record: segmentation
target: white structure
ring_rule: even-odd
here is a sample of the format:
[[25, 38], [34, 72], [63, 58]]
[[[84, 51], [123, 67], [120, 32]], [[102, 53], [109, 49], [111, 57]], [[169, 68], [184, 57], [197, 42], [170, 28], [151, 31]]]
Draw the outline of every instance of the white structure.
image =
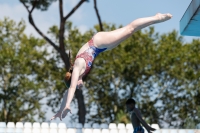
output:
[[[17, 122], [15, 126], [14, 122], [9, 122], [8, 121], [7, 126], [5, 122], [0, 122], [0, 133], [133, 133], [133, 128], [131, 124], [126, 124], [126, 125], [122, 123], [117, 124], [113, 123], [107, 124], [101, 124], [101, 127], [100, 125], [96, 123], [91, 125], [89, 124], [85, 124], [84, 127], [80, 124], [76, 124], [75, 127], [69, 126], [71, 127], [67, 127], [65, 123], [58, 123], [60, 124], [54, 123], [45, 123], [47, 122], [40, 123], [34, 122], [36, 123], [24, 122], [26, 123], [18, 122]], [[200, 129], [160, 129], [158, 125], [156, 124], [152, 124], [151, 126], [157, 129], [154, 133], [200, 133]]]
[[40, 133], [40, 127], [41, 129], [40, 123], [36, 122], [34, 122], [32, 127], [33, 129], [32, 128], [32, 133]]
[[180, 31], [181, 35], [194, 36], [200, 36], [200, 0], [192, 0], [192, 1], [187, 9], [184, 14], [180, 21]]

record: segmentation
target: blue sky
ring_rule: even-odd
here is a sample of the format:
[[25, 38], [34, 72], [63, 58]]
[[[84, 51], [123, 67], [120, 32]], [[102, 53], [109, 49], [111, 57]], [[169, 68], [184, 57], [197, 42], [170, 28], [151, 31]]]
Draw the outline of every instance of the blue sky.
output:
[[[99, 12], [101, 16], [102, 21], [109, 23], [113, 23], [117, 25], [125, 25], [129, 23], [135, 19], [142, 17], [152, 16], [159, 12], [162, 13], [170, 13], [174, 16], [172, 19], [166, 22], [154, 25], [156, 32], [164, 33], [169, 32], [175, 29], [179, 31], [179, 23], [184, 13], [192, 0], [97, 0]], [[1, 8], [0, 17], [1, 21], [4, 17], [8, 17], [16, 21], [20, 21], [23, 18], [26, 22], [27, 27], [26, 32], [28, 34], [32, 34], [39, 37], [39, 36], [28, 22], [27, 19], [27, 12], [20, 2], [17, 0], [0, 0], [0, 10]], [[93, 0], [89, 0], [91, 1], [83, 4], [80, 9], [77, 10], [70, 18], [74, 25], [78, 27], [83, 32], [97, 24], [98, 22], [93, 6]], [[56, 2], [51, 6], [47, 12], [34, 11], [33, 16], [35, 20], [36, 25], [45, 33], [51, 25], [59, 24], [58, 3]], [[64, 0], [64, 13], [67, 14], [72, 8], [80, 0]], [[194, 38], [199, 38], [197, 37], [185, 37], [185, 42], [190, 42]], [[53, 115], [51, 111], [48, 111], [47, 116], [48, 119]], [[65, 122], [69, 122], [70, 120], [69, 118], [62, 120]], [[78, 110], [73, 109], [74, 114]], [[56, 122], [60, 122], [57, 119]]]

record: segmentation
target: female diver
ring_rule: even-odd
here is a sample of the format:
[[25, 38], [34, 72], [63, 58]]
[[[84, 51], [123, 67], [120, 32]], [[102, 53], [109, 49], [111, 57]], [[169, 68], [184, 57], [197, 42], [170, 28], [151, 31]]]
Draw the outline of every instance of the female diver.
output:
[[93, 36], [93, 38], [81, 47], [77, 54], [75, 61], [73, 65], [73, 69], [71, 69], [71, 71], [66, 73], [65, 79], [66, 85], [67, 83], [69, 87], [68, 91], [64, 94], [60, 109], [51, 119], [52, 120], [58, 117], [60, 118], [60, 120], [66, 116], [68, 112], [71, 112], [70, 108], [70, 104], [73, 98], [76, 88], [82, 88], [83, 84], [82, 77], [84, 76], [90, 71], [92, 64], [93, 61], [99, 53], [104, 52], [102, 51], [110, 50], [116, 47], [123, 41], [131, 36], [135, 32], [153, 24], [154, 24], [166, 21], [172, 18], [172, 15], [168, 13], [164, 14], [159, 13], [154, 16], [144, 18], [140, 18], [133, 21], [129, 24], [124, 27], [108, 32], [99, 32]]

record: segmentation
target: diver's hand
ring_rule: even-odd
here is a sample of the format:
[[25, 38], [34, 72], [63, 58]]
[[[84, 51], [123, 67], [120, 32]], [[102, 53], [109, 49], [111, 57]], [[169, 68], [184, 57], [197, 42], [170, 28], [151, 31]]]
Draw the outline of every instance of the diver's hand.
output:
[[50, 119], [53, 120], [57, 118], [57, 117], [60, 118], [61, 122], [62, 121], [61, 114], [62, 116], [62, 111], [59, 111], [55, 114], [57, 115], [55, 115]]
[[71, 109], [70, 108], [66, 108], [66, 110], [65, 108], [62, 114], [62, 118], [65, 118], [68, 112], [72, 113], [71, 112]]
[[55, 114], [57, 115], [55, 115], [50, 119], [53, 120], [58, 117], [59, 119], [60, 117], [61, 122], [63, 117], [64, 119], [68, 112], [72, 113], [71, 112], [70, 108], [66, 108], [62, 111], [59, 111]]
[[152, 133], [152, 131], [151, 130], [147, 130], [148, 133]]
[[155, 129], [149, 126], [147, 130], [149, 132], [147, 133], [151, 133], [157, 129]]
[[151, 132], [152, 131], [155, 131], [157, 129], [150, 127]]

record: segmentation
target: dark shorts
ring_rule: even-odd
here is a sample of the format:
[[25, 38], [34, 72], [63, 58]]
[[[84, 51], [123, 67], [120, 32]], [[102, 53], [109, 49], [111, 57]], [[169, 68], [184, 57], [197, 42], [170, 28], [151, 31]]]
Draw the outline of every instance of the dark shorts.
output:
[[144, 133], [144, 129], [140, 126], [135, 128], [134, 127], [134, 132], [132, 133], [137, 133], [137, 131], [142, 131], [140, 132]]

